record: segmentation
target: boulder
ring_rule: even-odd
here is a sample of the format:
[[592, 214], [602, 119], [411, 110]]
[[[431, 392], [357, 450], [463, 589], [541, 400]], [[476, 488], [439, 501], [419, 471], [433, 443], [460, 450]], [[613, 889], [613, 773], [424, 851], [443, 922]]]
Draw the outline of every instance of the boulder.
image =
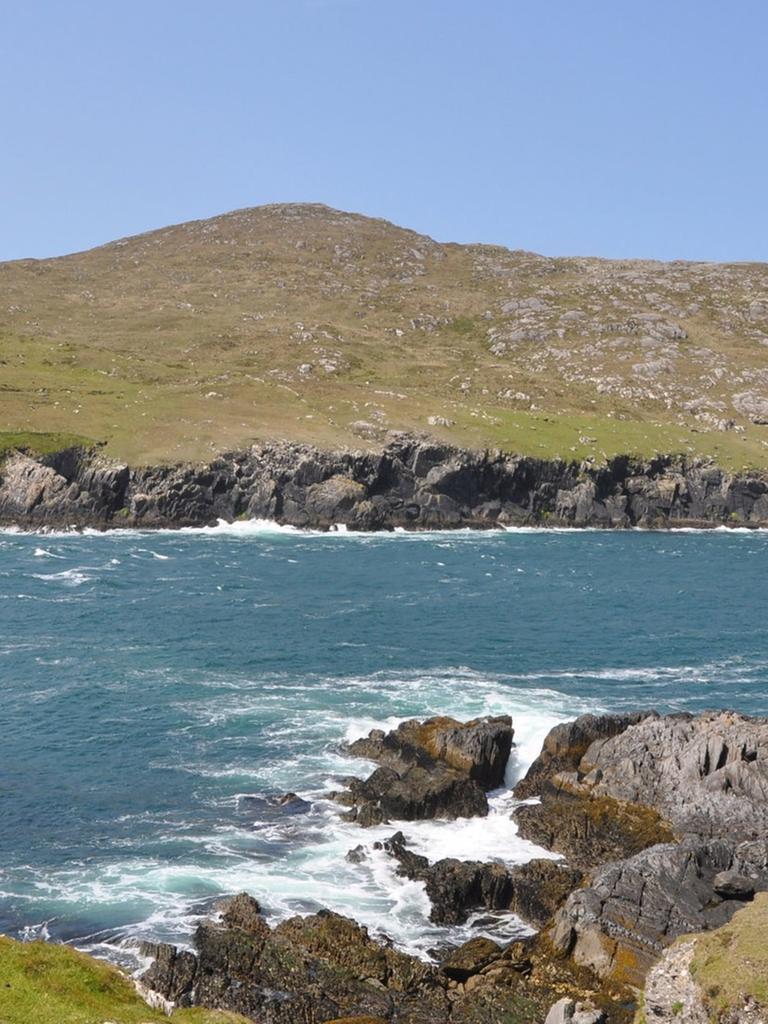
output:
[[512, 885], [509, 871], [503, 864], [492, 862], [487, 863], [446, 858], [435, 863], [426, 874], [425, 887], [432, 906], [430, 918], [435, 923], [451, 925], [464, 923], [472, 911], [481, 908], [492, 910], [509, 910], [512, 899]]
[[366, 489], [364, 485], [346, 476], [337, 475], [309, 487], [306, 493], [306, 510], [311, 522], [321, 526], [348, 522], [354, 519], [355, 506], [366, 498]]
[[396, 770], [415, 765], [430, 767], [437, 761], [475, 780], [484, 790], [490, 790], [503, 785], [506, 766], [510, 755], [514, 733], [510, 716], [496, 716], [463, 722], [447, 717], [436, 717], [424, 721], [408, 720], [389, 733], [374, 729], [368, 736], [350, 744], [347, 750], [354, 755], [364, 757]]
[[549, 1011], [545, 1020], [544, 1024], [601, 1024], [606, 1019], [603, 1011], [588, 1003], [575, 1002], [571, 997], [564, 997], [556, 1002]]
[[[384, 849], [398, 862], [397, 873], [412, 880], [423, 881], [432, 906], [430, 919], [437, 924], [462, 924], [475, 910], [510, 910], [535, 927], [544, 927], [556, 910], [581, 881], [581, 873], [551, 860], [535, 859], [525, 864], [509, 868], [498, 862], [463, 861], [448, 857], [431, 864], [426, 858], [409, 850], [403, 832], [398, 832], [385, 842], [373, 844], [375, 848]], [[362, 855], [359, 848], [350, 852], [356, 859]]]
[[141, 980], [149, 990], [159, 993], [165, 998], [179, 1006], [190, 1006], [193, 985], [197, 969], [197, 958], [192, 952], [178, 950], [175, 946], [165, 943], [155, 943], [145, 942], [140, 945], [140, 955], [153, 960], [151, 966], [143, 975]]
[[382, 849], [395, 859], [398, 863], [396, 874], [414, 880], [425, 880], [430, 869], [430, 863], [427, 858], [408, 849], [408, 843], [402, 831], [396, 833], [386, 841], [373, 843], [374, 849]]
[[473, 975], [478, 974], [492, 963], [499, 960], [502, 955], [503, 949], [495, 942], [483, 936], [471, 939], [452, 951], [440, 964], [440, 970], [449, 978], [460, 982], [464, 982]]
[[258, 901], [248, 894], [243, 892], [218, 904], [217, 909], [221, 915], [223, 924], [228, 928], [237, 928], [253, 936], [266, 936], [269, 932], [269, 928], [263, 916]]
[[501, 786], [512, 743], [513, 733], [511, 720], [507, 715], [462, 723], [450, 718], [435, 718], [422, 722], [411, 719], [387, 734], [378, 729], [349, 745], [348, 752], [381, 764], [366, 780], [351, 779], [347, 792], [337, 794], [337, 799], [351, 807], [346, 817], [364, 826], [376, 825], [393, 819], [406, 820], [484, 816], [489, 812], [485, 790]]
[[575, 1010], [575, 1001], [569, 997], [563, 997], [554, 1004], [550, 1009], [545, 1020], [544, 1024], [571, 1024]]
[[718, 872], [713, 879], [713, 887], [716, 894], [723, 899], [734, 899], [744, 901], [752, 900], [755, 893], [755, 880], [732, 870]]
[[253, 816], [257, 821], [262, 821], [264, 817], [291, 816], [307, 813], [311, 810], [311, 803], [291, 792], [276, 796], [266, 796], [244, 795], [238, 798], [238, 810]]
[[547, 859], [534, 859], [525, 864], [512, 868], [509, 873], [512, 892], [509, 908], [527, 923], [537, 928], [542, 928], [548, 924], [557, 910], [574, 890], [581, 884], [582, 876], [581, 872], [559, 862]]
[[431, 771], [422, 767], [415, 766], [404, 770], [401, 775], [392, 769], [380, 767], [366, 780], [352, 779], [346, 793], [338, 794], [336, 798], [352, 808], [344, 816], [346, 820], [353, 821], [364, 827], [382, 824], [393, 819], [407, 821], [437, 818], [453, 819], [461, 817], [484, 816], [488, 814], [488, 802], [483, 790], [472, 780], [452, 770], [439, 767]]

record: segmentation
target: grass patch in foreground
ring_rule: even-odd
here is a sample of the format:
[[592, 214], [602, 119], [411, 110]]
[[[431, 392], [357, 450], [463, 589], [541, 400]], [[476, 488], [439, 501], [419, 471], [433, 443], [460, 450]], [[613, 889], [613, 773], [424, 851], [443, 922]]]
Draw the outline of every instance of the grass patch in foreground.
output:
[[[136, 993], [130, 980], [109, 964], [94, 959], [67, 946], [39, 942], [21, 943], [0, 935], [0, 1024], [103, 1024], [107, 1021], [117, 1024], [161, 1024], [170, 1020], [158, 1010], [152, 1010]], [[172, 1024], [248, 1024], [243, 1017], [228, 1013], [198, 1009], [176, 1011], [170, 1019]]]
[[0, 431], [0, 457], [14, 450], [26, 451], [38, 455], [48, 455], [72, 447], [90, 447], [94, 446], [94, 441], [78, 435], [66, 433], [21, 431]]
[[691, 973], [703, 992], [708, 1005], [719, 1015], [743, 1006], [745, 998], [750, 997], [763, 1006], [768, 1006], [768, 894], [762, 892], [753, 902], [737, 912], [729, 923], [697, 939]]

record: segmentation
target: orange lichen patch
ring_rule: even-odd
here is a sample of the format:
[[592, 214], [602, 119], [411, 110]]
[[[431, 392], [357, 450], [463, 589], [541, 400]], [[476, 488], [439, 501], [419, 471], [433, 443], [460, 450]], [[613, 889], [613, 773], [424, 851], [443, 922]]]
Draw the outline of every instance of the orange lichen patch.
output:
[[460, 731], [476, 727], [478, 719], [465, 722], [460, 722], [448, 716], [439, 716], [424, 723], [416, 730], [415, 739], [416, 743], [424, 749], [433, 757], [444, 761], [452, 767], [465, 772], [469, 772], [473, 765], [473, 761], [470, 755], [465, 754], [448, 743], [448, 736], [455, 731]]
[[649, 952], [647, 956], [643, 956], [634, 948], [620, 942], [616, 945], [611, 976], [612, 980], [621, 985], [626, 985], [638, 988], [642, 987], [649, 969], [656, 956]]

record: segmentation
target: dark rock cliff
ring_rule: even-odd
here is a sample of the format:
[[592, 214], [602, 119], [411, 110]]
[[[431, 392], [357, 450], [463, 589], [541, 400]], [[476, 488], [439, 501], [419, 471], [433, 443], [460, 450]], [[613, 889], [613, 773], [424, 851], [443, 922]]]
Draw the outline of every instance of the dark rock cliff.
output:
[[223, 520], [263, 518], [298, 527], [325, 528], [342, 523], [352, 529], [422, 529], [516, 525], [626, 527], [710, 526], [718, 524], [768, 527], [768, 473], [731, 474], [710, 464], [663, 456], [647, 462], [620, 457], [603, 466], [521, 457], [499, 452], [472, 452], [406, 436], [394, 439], [381, 451], [326, 451], [299, 444], [273, 443], [223, 455], [205, 466], [183, 465], [133, 468], [106, 460], [98, 451], [73, 449], [38, 458], [22, 453], [10, 454], [0, 466], [0, 524], [32, 528], [141, 526], [146, 528], [208, 525]]

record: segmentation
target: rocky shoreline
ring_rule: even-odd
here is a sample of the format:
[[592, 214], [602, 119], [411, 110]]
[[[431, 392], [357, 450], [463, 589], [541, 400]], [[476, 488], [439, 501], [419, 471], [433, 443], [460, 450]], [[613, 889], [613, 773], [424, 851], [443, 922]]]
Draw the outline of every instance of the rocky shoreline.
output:
[[[514, 812], [520, 833], [561, 856], [508, 869], [503, 863], [446, 859], [433, 863], [411, 851], [402, 830], [378, 846], [392, 857], [400, 874], [425, 883], [434, 921], [454, 923], [479, 910], [512, 911], [539, 930], [531, 938], [503, 945], [479, 935], [457, 948], [436, 952], [433, 964], [416, 959], [347, 918], [326, 910], [269, 927], [256, 900], [244, 893], [223, 903], [218, 917], [199, 926], [192, 951], [148, 943], [142, 952], [155, 959], [141, 982], [171, 1005], [233, 1011], [261, 1024], [482, 1024], [489, 1021], [505, 1024], [669, 1024], [680, 1019], [738, 1024], [766, 1024], [768, 1011], [749, 979], [726, 998], [721, 985], [702, 988], [697, 981], [699, 951], [711, 936], [718, 950], [739, 947], [739, 922], [762, 922], [768, 890], [768, 720], [723, 711], [661, 716], [653, 712], [584, 717], [552, 729], [539, 756], [513, 791], [521, 801]], [[378, 765], [366, 779], [350, 778], [336, 797], [360, 828], [363, 841], [346, 855], [355, 864], [371, 855], [364, 838], [367, 825], [487, 814], [486, 792], [500, 784], [514, 739], [513, 721], [502, 715], [463, 723], [447, 718], [407, 722], [388, 734], [376, 730], [347, 750]], [[749, 955], [768, 956], [752, 944]], [[737, 964], [725, 969], [734, 978]]]
[[472, 452], [427, 439], [398, 435], [379, 451], [329, 451], [302, 444], [276, 442], [222, 455], [206, 466], [184, 465], [133, 468], [107, 459], [99, 449], [70, 448], [44, 457], [16, 450], [0, 461], [0, 526], [34, 530], [81, 528], [177, 528], [215, 525], [219, 521], [263, 519], [290, 526], [323, 530], [339, 526], [354, 530], [485, 528], [518, 526], [627, 528], [714, 527], [768, 527], [768, 473], [755, 471], [732, 474], [710, 463], [663, 455], [648, 461], [618, 456], [601, 465], [518, 456], [496, 451]]

